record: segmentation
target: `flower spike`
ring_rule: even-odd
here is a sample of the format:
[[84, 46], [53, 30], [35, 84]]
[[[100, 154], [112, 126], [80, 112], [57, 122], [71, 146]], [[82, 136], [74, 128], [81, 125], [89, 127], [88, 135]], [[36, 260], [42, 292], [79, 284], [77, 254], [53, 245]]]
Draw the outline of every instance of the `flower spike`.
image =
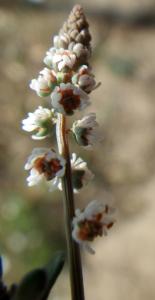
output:
[[[68, 128], [68, 116], [72, 116], [78, 111], [82, 111], [90, 105], [90, 93], [96, 89], [100, 84], [96, 80], [89, 63], [89, 59], [91, 55], [91, 36], [89, 30], [89, 26], [82, 8], [80, 5], [75, 5], [72, 10], [67, 20], [62, 27], [57, 35], [52, 39], [53, 43], [47, 51], [43, 60], [45, 67], [39, 74], [38, 78], [32, 80], [29, 87], [36, 92], [39, 97], [44, 97], [48, 98], [47, 102], [44, 101], [44, 107], [40, 106], [33, 112], [28, 114], [27, 118], [22, 121], [22, 126], [23, 130], [32, 133], [32, 138], [36, 140], [41, 140], [52, 135], [54, 128], [57, 142], [58, 154], [55, 150], [46, 148], [34, 148], [25, 165], [25, 170], [29, 170], [29, 175], [27, 179], [28, 186], [32, 186], [37, 185], [44, 181], [49, 188], [49, 192], [58, 189], [64, 193], [65, 226], [67, 243], [68, 259], [70, 267], [71, 291], [72, 300], [85, 300], [82, 278], [82, 269], [79, 249], [79, 245], [87, 249], [90, 253], [94, 253], [91, 243], [99, 236], [107, 235], [108, 231], [114, 224], [113, 210], [108, 204], [97, 201], [91, 201], [84, 210], [74, 209], [74, 193], [80, 192], [89, 181], [93, 179], [94, 175], [89, 169], [85, 161], [74, 153], [70, 156], [69, 141], [69, 131], [73, 134], [77, 143], [85, 149], [90, 149], [102, 140], [95, 113], [90, 113], [85, 115], [79, 120], [74, 119], [72, 128]], [[71, 236], [77, 242], [73, 243]]]

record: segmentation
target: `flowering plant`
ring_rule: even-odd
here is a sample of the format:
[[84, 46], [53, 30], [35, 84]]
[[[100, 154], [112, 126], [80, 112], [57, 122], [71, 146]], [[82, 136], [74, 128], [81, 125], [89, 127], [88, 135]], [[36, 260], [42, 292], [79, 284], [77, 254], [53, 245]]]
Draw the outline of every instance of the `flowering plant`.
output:
[[108, 230], [114, 225], [113, 210], [107, 203], [96, 201], [91, 201], [84, 210], [74, 209], [74, 193], [78, 193], [94, 176], [87, 166], [86, 162], [75, 154], [70, 154], [68, 139], [69, 133], [72, 133], [77, 144], [85, 149], [92, 149], [102, 138], [99, 132], [99, 126], [96, 120], [96, 114], [93, 112], [83, 116], [80, 120], [75, 120], [70, 128], [67, 127], [67, 119], [78, 111], [83, 111], [86, 107], [90, 105], [90, 93], [100, 85], [96, 83], [94, 75], [89, 64], [91, 52], [91, 37], [89, 31], [89, 26], [81, 6], [76, 4], [67, 20], [64, 24], [58, 35], [53, 38], [53, 45], [47, 52], [44, 61], [46, 66], [39, 74], [38, 78], [31, 81], [30, 88], [36, 92], [38, 96], [45, 98], [50, 97], [51, 106], [48, 108], [48, 103], [45, 99], [45, 107], [39, 106], [33, 113], [29, 113], [27, 118], [22, 121], [22, 127], [25, 131], [32, 132], [32, 138], [38, 140], [50, 137], [54, 129], [56, 129], [57, 150], [44, 148], [35, 148], [31, 153], [24, 168], [30, 172], [27, 181], [29, 186], [37, 185], [43, 181], [48, 185], [50, 191], [57, 188], [63, 192], [64, 198], [65, 221], [68, 255], [70, 271], [71, 288], [72, 300], [84, 300], [84, 292], [82, 275], [82, 271], [79, 247], [83, 247], [91, 253], [94, 253], [91, 244], [97, 236], [107, 235]]

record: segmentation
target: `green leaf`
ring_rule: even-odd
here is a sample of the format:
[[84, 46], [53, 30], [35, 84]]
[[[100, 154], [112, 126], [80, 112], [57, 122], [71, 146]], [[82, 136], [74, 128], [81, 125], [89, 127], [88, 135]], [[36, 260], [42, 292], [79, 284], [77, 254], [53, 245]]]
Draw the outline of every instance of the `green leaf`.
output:
[[65, 260], [65, 256], [63, 252], [57, 252], [52, 261], [48, 263], [49, 264], [45, 266], [44, 270], [46, 273], [47, 280], [47, 284], [46, 288], [44, 292], [44, 294], [41, 298], [41, 300], [46, 300], [50, 292], [50, 291], [54, 284], [62, 269], [64, 265]]
[[49, 264], [44, 267], [39, 269], [37, 269], [27, 274], [21, 281], [18, 286], [12, 299], [13, 300], [46, 300], [50, 292], [50, 291], [54, 284], [62, 269], [64, 265], [64, 253], [62, 252], [58, 252], [54, 257], [51, 262], [47, 263]]
[[29, 273], [21, 280], [13, 298], [13, 300], [41, 300], [45, 289], [46, 289], [47, 282], [47, 278], [46, 273], [43, 269], [37, 269]]

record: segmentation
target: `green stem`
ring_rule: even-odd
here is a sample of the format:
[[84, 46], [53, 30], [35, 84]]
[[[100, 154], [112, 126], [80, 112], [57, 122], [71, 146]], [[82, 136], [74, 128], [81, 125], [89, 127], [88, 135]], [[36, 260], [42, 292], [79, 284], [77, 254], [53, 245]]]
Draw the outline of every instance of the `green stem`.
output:
[[70, 154], [69, 151], [68, 140], [66, 132], [66, 117], [61, 114], [58, 114], [57, 129], [57, 140], [59, 153], [65, 158], [66, 162], [66, 168], [65, 175], [62, 179], [62, 184], [64, 200], [65, 227], [66, 232], [67, 246], [68, 256], [70, 275], [71, 290], [72, 300], [84, 300], [84, 292], [81, 259], [79, 246], [72, 238], [72, 221], [75, 214], [73, 190], [71, 176]]

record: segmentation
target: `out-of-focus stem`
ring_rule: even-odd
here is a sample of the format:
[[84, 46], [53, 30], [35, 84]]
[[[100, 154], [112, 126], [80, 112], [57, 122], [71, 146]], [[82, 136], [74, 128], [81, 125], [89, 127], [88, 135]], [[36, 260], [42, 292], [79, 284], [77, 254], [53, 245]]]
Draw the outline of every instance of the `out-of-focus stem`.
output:
[[80, 252], [78, 244], [72, 239], [72, 220], [74, 216], [75, 212], [74, 205], [74, 200], [72, 183], [71, 176], [70, 153], [69, 154], [68, 138], [66, 132], [66, 118], [63, 114], [58, 114], [57, 127], [56, 131], [57, 133], [57, 140], [59, 153], [65, 158], [66, 162], [66, 168], [65, 175], [62, 179], [63, 195], [64, 203], [65, 225], [67, 244], [68, 257], [70, 274], [71, 290], [72, 300], [84, 300], [84, 292], [83, 281], [81, 261]]

